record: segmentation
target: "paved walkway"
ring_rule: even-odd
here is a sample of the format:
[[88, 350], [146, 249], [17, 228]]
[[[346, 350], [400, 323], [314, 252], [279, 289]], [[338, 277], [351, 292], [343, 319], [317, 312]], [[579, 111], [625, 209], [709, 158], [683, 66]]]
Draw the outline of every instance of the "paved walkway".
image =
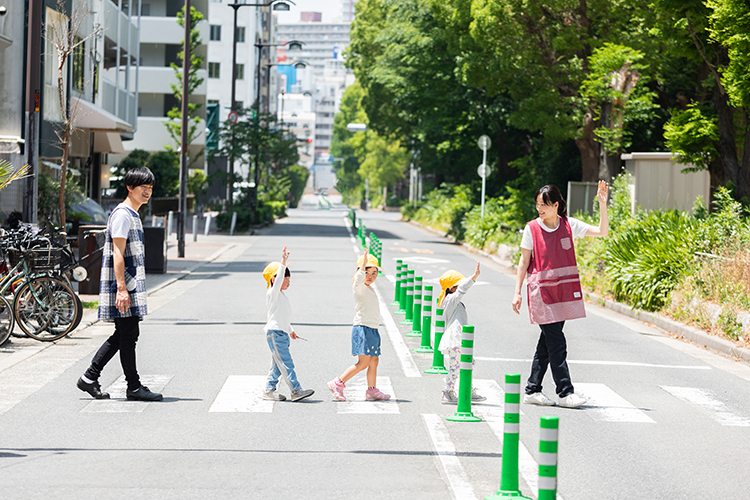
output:
[[[186, 242], [184, 259], [178, 257], [177, 242], [173, 234], [168, 242], [167, 267], [167, 273], [161, 274], [147, 274], [146, 281], [147, 290], [150, 295], [173, 282], [186, 276], [193, 270], [207, 262], [211, 261], [233, 246], [232, 237], [220, 234], [207, 236], [199, 235], [197, 242], [193, 242], [191, 235]], [[14, 326], [14, 335], [0, 349], [0, 371], [9, 359], [14, 359], [21, 355], [20, 351], [36, 352], [56, 342], [48, 343], [40, 342], [25, 336], [18, 326]], [[97, 321], [97, 308], [85, 309], [82, 321], [76, 331], [84, 329]], [[79, 296], [83, 302], [98, 303], [98, 295], [83, 294]], [[65, 336], [57, 342], [65, 342]]]

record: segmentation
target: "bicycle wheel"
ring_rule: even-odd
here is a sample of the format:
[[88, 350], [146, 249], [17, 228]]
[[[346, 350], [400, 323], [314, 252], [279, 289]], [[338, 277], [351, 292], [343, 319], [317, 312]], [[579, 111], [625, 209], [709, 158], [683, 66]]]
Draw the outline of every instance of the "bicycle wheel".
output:
[[63, 281], [47, 276], [34, 277], [22, 286], [18, 291], [14, 300], [14, 309], [16, 320], [23, 331], [32, 338], [42, 341], [51, 341], [59, 339], [69, 333], [80, 318], [80, 311], [77, 305], [75, 293]]
[[12, 306], [6, 298], [0, 295], [0, 346], [6, 343], [10, 336], [14, 325], [14, 318]]

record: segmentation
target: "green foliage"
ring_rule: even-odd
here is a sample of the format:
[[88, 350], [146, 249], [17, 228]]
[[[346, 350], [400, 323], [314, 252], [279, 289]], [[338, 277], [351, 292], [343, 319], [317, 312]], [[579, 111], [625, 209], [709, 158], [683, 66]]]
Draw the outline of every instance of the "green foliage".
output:
[[741, 204], [733, 199], [730, 192], [725, 188], [718, 188], [714, 194], [714, 200], [715, 210], [707, 216], [701, 212], [701, 217], [696, 217], [698, 220], [696, 236], [696, 244], [697, 250], [702, 252], [722, 255], [726, 254], [733, 255], [750, 244], [750, 227]]
[[693, 259], [693, 251], [696, 221], [686, 214], [673, 211], [666, 212], [640, 212], [630, 225], [622, 226], [619, 233], [611, 236], [607, 246], [607, 270], [611, 280], [612, 292], [617, 300], [623, 300], [636, 307], [651, 311], [657, 310], [668, 302], [671, 292], [685, 275]]
[[289, 206], [295, 209], [298, 205], [304, 192], [310, 173], [308, 169], [300, 165], [296, 164], [289, 167], [289, 175], [291, 182], [289, 194]]
[[187, 181], [187, 192], [196, 196], [204, 191], [207, 183], [207, 177], [205, 173], [201, 170], [192, 170], [189, 175]]
[[710, 164], [717, 156], [719, 144], [719, 134], [717, 117], [714, 108], [693, 103], [684, 110], [676, 109], [672, 111], [671, 117], [664, 127], [664, 135], [667, 147], [679, 156], [681, 161], [698, 167], [685, 170], [708, 169]]
[[[254, 222], [251, 208], [247, 206], [236, 206], [233, 211], [237, 213], [237, 219], [235, 229], [235, 233], [243, 233], [249, 230], [252, 225], [263, 225], [271, 222], [277, 217], [286, 217], [286, 202], [282, 201], [270, 201], [261, 204], [257, 209], [258, 220]], [[216, 219], [217, 226], [219, 230], [228, 232], [231, 228], [232, 213], [226, 212], [220, 212]]]
[[464, 229], [465, 240], [474, 247], [485, 249], [488, 243], [500, 243], [515, 242], [514, 233], [527, 222], [518, 216], [520, 212], [512, 199], [500, 197], [502, 198], [491, 198], [486, 200], [484, 218], [481, 214], [481, 206], [474, 206], [466, 215], [462, 222]]
[[426, 195], [424, 203], [414, 214], [413, 219], [428, 226], [444, 231], [459, 240], [463, 239], [464, 226], [463, 219], [465, 215], [473, 206], [472, 188], [466, 184], [457, 186], [444, 184]]
[[[41, 221], [51, 220], [55, 225], [60, 223], [59, 204], [60, 182], [55, 180], [48, 174], [41, 171], [38, 175], [38, 187], [37, 210], [38, 220]], [[70, 170], [67, 170], [66, 176], [64, 200], [66, 213], [70, 210], [70, 205], [84, 198], [84, 193], [76, 178]]]

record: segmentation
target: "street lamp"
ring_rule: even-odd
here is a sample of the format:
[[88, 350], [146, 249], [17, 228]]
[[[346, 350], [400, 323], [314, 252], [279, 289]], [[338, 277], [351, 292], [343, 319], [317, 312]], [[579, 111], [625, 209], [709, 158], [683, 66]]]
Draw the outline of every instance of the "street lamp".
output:
[[[274, 11], [290, 11], [290, 3], [296, 5], [290, 0], [273, 0], [263, 3], [247, 3], [243, 0], [228, 5], [234, 9], [233, 24], [233, 42], [232, 65], [231, 104], [229, 119], [236, 120], [236, 105], [237, 53], [237, 21], [239, 8], [247, 6], [258, 7], [266, 7], [271, 6]], [[229, 179], [227, 190], [227, 199], [229, 211], [231, 210], [233, 202], [234, 166], [234, 156], [231, 155], [228, 167]], [[234, 144], [232, 144], [232, 149], [234, 148]]]
[[[362, 123], [348, 123], [347, 126], [347, 130], [353, 133], [360, 132], [364, 132], [365, 136], [364, 143], [365, 156], [366, 158], [367, 152], [366, 146], [367, 142], [367, 125]], [[364, 205], [361, 207], [365, 210], [367, 210], [369, 203], [369, 178], [365, 178], [365, 196]]]

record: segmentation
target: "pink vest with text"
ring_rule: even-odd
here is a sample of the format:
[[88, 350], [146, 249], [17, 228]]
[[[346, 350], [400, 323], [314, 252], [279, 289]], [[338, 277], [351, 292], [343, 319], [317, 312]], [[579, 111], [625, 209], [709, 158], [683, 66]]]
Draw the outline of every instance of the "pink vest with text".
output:
[[585, 310], [575, 255], [572, 232], [567, 217], [560, 217], [558, 229], [550, 233], [541, 228], [538, 219], [528, 223], [533, 237], [533, 252], [527, 272], [527, 287], [530, 319], [532, 324], [547, 324], [585, 317]]

